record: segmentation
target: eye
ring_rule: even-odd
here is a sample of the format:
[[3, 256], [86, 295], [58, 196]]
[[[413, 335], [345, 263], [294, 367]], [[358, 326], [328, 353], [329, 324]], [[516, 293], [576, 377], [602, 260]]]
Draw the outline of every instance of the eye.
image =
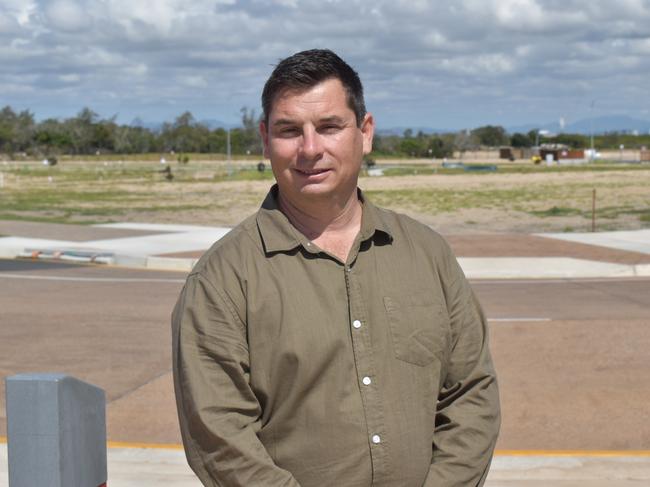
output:
[[319, 129], [320, 134], [321, 133], [328, 134], [332, 134], [337, 132], [341, 130], [342, 129], [341, 125], [333, 123], [323, 124]]
[[283, 138], [287, 138], [294, 137], [299, 135], [299, 130], [295, 127], [284, 127], [277, 131], [278, 136]]

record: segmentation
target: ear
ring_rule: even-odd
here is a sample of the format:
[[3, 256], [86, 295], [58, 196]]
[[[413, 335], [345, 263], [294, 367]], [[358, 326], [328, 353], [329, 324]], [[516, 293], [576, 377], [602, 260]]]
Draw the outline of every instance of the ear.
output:
[[374, 135], [375, 125], [374, 119], [371, 113], [366, 113], [362, 123], [360, 129], [362, 133], [363, 141], [363, 154], [365, 155], [369, 154], [372, 150], [372, 144]]
[[262, 120], [259, 124], [259, 132], [262, 139], [263, 145], [263, 155], [266, 159], [270, 159], [269, 153], [268, 142], [268, 130], [266, 124], [264, 120]]

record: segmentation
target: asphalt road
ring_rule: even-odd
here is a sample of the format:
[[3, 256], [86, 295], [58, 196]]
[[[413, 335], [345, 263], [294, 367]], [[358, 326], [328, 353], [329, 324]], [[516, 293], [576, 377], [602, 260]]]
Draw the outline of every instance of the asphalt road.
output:
[[[582, 280], [473, 281], [473, 286], [489, 317], [493, 355], [499, 376], [504, 420], [498, 449], [646, 449], [650, 443], [650, 325], [650, 279]], [[175, 443], [180, 441], [174, 407], [170, 367], [170, 339], [169, 316], [185, 277], [179, 273], [0, 259], [0, 376], [39, 371], [65, 372], [104, 388], [107, 392], [109, 439], [121, 441]], [[5, 435], [4, 400], [0, 402], [0, 435]], [[4, 399], [4, 383], [0, 393]]]

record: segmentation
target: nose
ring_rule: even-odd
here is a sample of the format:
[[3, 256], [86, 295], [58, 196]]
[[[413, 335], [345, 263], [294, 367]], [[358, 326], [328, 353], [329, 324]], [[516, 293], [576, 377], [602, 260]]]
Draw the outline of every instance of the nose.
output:
[[300, 151], [301, 158], [308, 162], [312, 162], [321, 158], [323, 153], [323, 147], [321, 137], [313, 127], [308, 127], [303, 130], [302, 143]]

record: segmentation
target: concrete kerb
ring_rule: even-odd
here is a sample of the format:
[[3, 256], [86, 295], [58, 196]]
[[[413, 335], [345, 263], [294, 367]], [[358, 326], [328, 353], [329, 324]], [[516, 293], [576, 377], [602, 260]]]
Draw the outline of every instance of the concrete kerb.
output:
[[114, 264], [114, 254], [110, 252], [95, 250], [77, 249], [35, 248], [26, 248], [14, 257], [53, 260], [58, 260], [85, 263]]
[[109, 252], [98, 252], [61, 249], [49, 249], [0, 247], [0, 258], [11, 259], [17, 258], [52, 261], [63, 261], [81, 263], [91, 263], [133, 268], [144, 268], [154, 270], [161, 270], [187, 272], [191, 271], [198, 259], [132, 255], [116, 254]]
[[470, 279], [552, 279], [591, 278], [612, 278], [650, 276], [650, 265], [645, 264], [637, 265], [630, 265], [602, 262], [564, 257], [549, 257], [537, 258], [515, 257], [474, 258], [460, 257], [458, 261], [465, 274]]
[[650, 276], [650, 264], [638, 264], [634, 266], [635, 274], [635, 275], [640, 276]]
[[149, 256], [151, 257], [147, 257], [145, 267], [149, 269], [161, 270], [178, 271], [190, 272], [198, 260], [199, 259], [178, 258]]
[[0, 247], [0, 258], [9, 259], [17, 258], [24, 250], [23, 248], [17, 247]]

